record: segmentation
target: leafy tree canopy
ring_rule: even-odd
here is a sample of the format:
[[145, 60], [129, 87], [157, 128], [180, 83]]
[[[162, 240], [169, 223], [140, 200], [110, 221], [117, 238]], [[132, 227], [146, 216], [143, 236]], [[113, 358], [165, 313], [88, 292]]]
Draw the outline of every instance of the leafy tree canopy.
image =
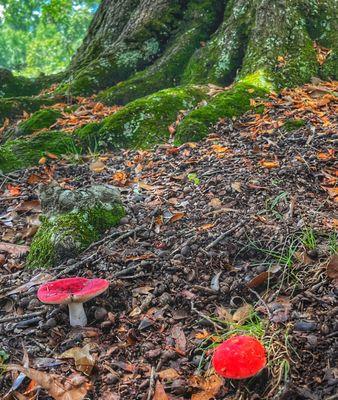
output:
[[0, 67], [4, 67], [27, 76], [35, 76], [41, 73], [51, 74], [62, 70], [69, 62], [70, 58], [79, 46], [99, 2], [98, 0], [0, 0]]

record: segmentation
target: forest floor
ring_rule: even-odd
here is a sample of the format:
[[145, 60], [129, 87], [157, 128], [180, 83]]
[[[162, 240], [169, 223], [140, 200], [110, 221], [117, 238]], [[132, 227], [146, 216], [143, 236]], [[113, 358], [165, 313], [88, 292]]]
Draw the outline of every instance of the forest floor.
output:
[[[250, 112], [237, 119], [220, 121], [205, 140], [176, 148], [169, 144], [159, 146], [152, 152], [130, 150], [94, 157], [59, 159], [47, 156], [40, 166], [3, 176], [0, 194], [0, 284], [0, 359], [13, 364], [25, 364], [29, 356], [29, 366], [46, 374], [31, 373], [31, 381], [18, 373], [4, 370], [0, 377], [1, 399], [10, 390], [9, 398], [26, 399], [48, 399], [48, 393], [37, 386], [59, 385], [66, 394], [58, 399], [75, 399], [88, 390], [86, 398], [111, 400], [248, 399], [335, 399], [338, 382], [335, 343], [337, 339], [337, 235], [338, 221], [335, 215], [338, 176], [335, 149], [337, 138], [337, 102], [330, 93], [334, 84], [322, 83], [271, 95], [262, 114]], [[119, 186], [127, 212], [120, 225], [78, 257], [52, 270], [26, 270], [24, 260], [41, 212], [38, 197], [38, 185], [54, 181], [66, 189], [102, 183]], [[89, 326], [82, 329], [69, 328], [66, 308], [42, 305], [36, 298], [37, 285], [57, 277], [74, 276], [107, 278], [112, 283], [108, 291], [85, 305], [89, 316]], [[240, 331], [253, 335], [264, 342], [268, 355], [268, 366], [256, 377], [243, 381], [222, 380], [214, 375], [210, 365], [212, 350], [224, 339]], [[67, 349], [78, 360], [59, 358]], [[71, 389], [73, 397], [65, 397]]]

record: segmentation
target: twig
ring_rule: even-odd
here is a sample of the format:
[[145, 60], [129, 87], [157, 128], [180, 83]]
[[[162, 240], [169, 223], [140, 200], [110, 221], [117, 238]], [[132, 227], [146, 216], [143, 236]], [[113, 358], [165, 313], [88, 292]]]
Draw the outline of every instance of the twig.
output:
[[247, 222], [246, 220], [243, 220], [233, 227], [231, 228], [227, 231], [223, 233], [219, 236], [212, 242], [207, 246], [206, 245], [206, 250], [209, 250], [214, 247], [227, 236], [235, 231]]
[[216, 327], [221, 330], [222, 330], [226, 329], [222, 326], [213, 321], [211, 318], [195, 308], [193, 302], [191, 302], [191, 310], [200, 316], [204, 319], [208, 321]]
[[152, 367], [151, 372], [149, 384], [149, 388], [148, 393], [147, 400], [151, 400], [152, 397], [154, 393], [154, 390], [156, 382], [156, 374], [155, 367]]
[[0, 324], [14, 321], [24, 319], [38, 316], [42, 315], [46, 313], [46, 310], [42, 310], [44, 311], [31, 312], [33, 313], [27, 314], [19, 315], [7, 317], [0, 319]]
[[266, 303], [258, 293], [254, 290], [250, 288], [248, 288], [250, 292], [252, 292], [258, 299], [263, 305], [266, 308], [269, 319], [273, 318], [272, 317], [270, 310], [268, 307], [268, 305]]

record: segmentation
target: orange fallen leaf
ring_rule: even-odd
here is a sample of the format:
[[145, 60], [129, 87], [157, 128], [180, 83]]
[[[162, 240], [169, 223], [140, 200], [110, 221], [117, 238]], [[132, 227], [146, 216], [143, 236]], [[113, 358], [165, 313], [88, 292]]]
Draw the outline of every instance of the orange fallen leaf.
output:
[[11, 195], [11, 196], [15, 197], [20, 195], [21, 194], [21, 190], [20, 186], [16, 185], [8, 184], [6, 187], [6, 188]]
[[47, 162], [47, 158], [45, 157], [41, 157], [38, 163], [41, 165], [43, 165]]
[[333, 158], [334, 158], [335, 152], [335, 150], [333, 149], [329, 149], [326, 153], [322, 152], [317, 153], [317, 158], [324, 161], [329, 160]]
[[177, 221], [185, 217], [185, 213], [176, 213], [170, 218], [169, 222], [172, 223]]
[[57, 158], [58, 160], [58, 156], [52, 153], [47, 152], [46, 155], [48, 158], [56, 160]]
[[212, 149], [217, 153], [224, 153], [229, 152], [229, 148], [218, 144], [214, 144], [216, 145], [212, 145]]
[[121, 186], [124, 186], [126, 184], [127, 180], [127, 174], [123, 171], [119, 171], [115, 172], [112, 178], [115, 183]]
[[270, 161], [263, 160], [259, 161], [259, 164], [263, 167], [268, 169], [277, 168], [279, 167], [279, 162], [277, 161]]
[[327, 190], [328, 196], [332, 198], [334, 202], [338, 202], [338, 186], [336, 187], [330, 187], [322, 186], [322, 187], [326, 192]]
[[170, 400], [164, 389], [164, 388], [161, 382], [158, 380], [156, 383], [155, 388], [154, 395], [152, 400]]
[[173, 368], [170, 368], [163, 370], [158, 373], [158, 376], [162, 379], [168, 381], [172, 381], [180, 376], [178, 372]]
[[219, 376], [215, 374], [207, 377], [197, 376], [193, 376], [189, 381], [190, 385], [194, 388], [198, 389], [198, 392], [192, 394], [191, 400], [210, 400], [215, 398], [224, 384], [223, 379]]

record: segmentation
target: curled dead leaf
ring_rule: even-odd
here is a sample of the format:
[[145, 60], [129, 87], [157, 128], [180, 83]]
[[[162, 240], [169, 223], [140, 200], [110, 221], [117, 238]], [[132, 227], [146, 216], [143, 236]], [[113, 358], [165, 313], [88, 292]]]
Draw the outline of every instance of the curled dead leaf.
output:
[[233, 315], [232, 317], [233, 321], [239, 324], [243, 324], [252, 314], [254, 309], [253, 309], [252, 305], [248, 304], [245, 304], [239, 308]]
[[77, 370], [84, 373], [85, 375], [89, 376], [96, 362], [95, 357], [90, 354], [91, 346], [89, 343], [82, 348], [80, 347], [75, 347], [67, 350], [58, 357], [62, 359], [67, 358], [74, 358], [75, 366]]

